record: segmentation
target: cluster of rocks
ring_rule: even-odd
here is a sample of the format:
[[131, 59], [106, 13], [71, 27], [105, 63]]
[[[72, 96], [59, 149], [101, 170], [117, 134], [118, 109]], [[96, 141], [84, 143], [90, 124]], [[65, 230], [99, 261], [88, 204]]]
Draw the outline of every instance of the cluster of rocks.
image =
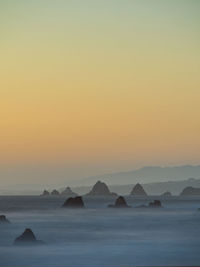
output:
[[[84, 196], [95, 197], [102, 196], [106, 197], [110, 196], [113, 197], [117, 196], [117, 194], [113, 192], [110, 191], [108, 187], [104, 182], [98, 181], [97, 181], [95, 185], [92, 188], [89, 193], [88, 193]], [[51, 192], [50, 192], [46, 190], [43, 191], [42, 196], [57, 196], [61, 195], [63, 196], [74, 197], [78, 195], [76, 193], [72, 191], [70, 187], [66, 187], [61, 193], [57, 190], [55, 189]], [[144, 197], [148, 196], [148, 195], [141, 184], [137, 183], [133, 188], [130, 193], [130, 196], [140, 197]], [[184, 188], [182, 192], [181, 191], [180, 196], [199, 196], [200, 194], [200, 188], [195, 188], [190, 186], [185, 188]], [[171, 197], [172, 195], [170, 191], [166, 191], [159, 196], [164, 197]]]
[[72, 191], [70, 187], [66, 187], [61, 193], [57, 190], [55, 189], [50, 192], [46, 190], [43, 191], [42, 196], [57, 196], [62, 195], [73, 196], [77, 196], [77, 195], [76, 193]]
[[[83, 208], [85, 207], [84, 202], [81, 196], [80, 196], [72, 198], [73, 197], [71, 197], [66, 200], [62, 206], [62, 207], [67, 208]], [[115, 201], [115, 203], [113, 204], [109, 204], [108, 207], [111, 208], [126, 208], [130, 207], [127, 203], [124, 197], [123, 196], [119, 196]], [[145, 207], [146, 208], [150, 207], [151, 208], [158, 207], [162, 207], [161, 202], [160, 200], [153, 200], [155, 201], [151, 202], [147, 205], [138, 206], [137, 208], [141, 208]]]
[[59, 191], [55, 189], [51, 192], [52, 197], [53, 196], [57, 196], [60, 195]]
[[135, 207], [138, 208], [161, 208], [162, 206], [161, 201], [159, 200], [155, 200], [151, 202], [150, 201], [148, 205], [142, 205]]
[[[33, 232], [30, 228], [26, 228], [24, 232], [18, 237], [14, 240], [14, 245], [23, 246], [30, 246], [41, 245], [45, 244], [42, 240], [38, 240]], [[84, 204], [83, 200], [81, 196], [77, 196], [75, 197], [71, 197], [66, 200], [62, 206], [62, 207], [69, 208], [84, 208]], [[108, 205], [109, 208], [128, 208], [130, 207], [127, 203], [124, 197], [120, 196], [116, 199], [114, 205]], [[149, 207], [161, 207], [161, 202], [158, 200], [154, 200], [154, 202], [150, 202], [149, 205]], [[0, 222], [9, 223], [9, 221], [7, 220], [5, 215], [0, 215]]]
[[[65, 208], [84, 208], [85, 206], [83, 199], [81, 196], [77, 196], [77, 194], [72, 191], [70, 187], [68, 187], [61, 193], [60, 193], [56, 190], [54, 190], [50, 193], [46, 190], [45, 189], [42, 195], [44, 196], [55, 195], [64, 195], [71, 196], [63, 203], [62, 207]], [[30, 228], [27, 228], [21, 235], [14, 240], [14, 245], [39, 245], [44, 244], [44, 242], [40, 240], [38, 240], [33, 232]], [[99, 181], [93, 186], [92, 190], [85, 196], [117, 196], [117, 194], [111, 192], [106, 184], [100, 181]], [[114, 204], [108, 205], [109, 208], [128, 208], [130, 207], [123, 196], [118, 196], [120, 197], [117, 197]], [[131, 196], [147, 196], [146, 192], [140, 184], [136, 184], [131, 192]], [[162, 207], [161, 203], [159, 200], [155, 200], [152, 202], [150, 202], [148, 206], [141, 206], [144, 207]], [[5, 215], [0, 215], [0, 223], [10, 223], [8, 219], [7, 219]], [[164, 195], [168, 195], [170, 194], [166, 194]]]
[[[200, 188], [196, 188], [191, 186], [187, 186], [189, 187], [184, 188], [182, 192], [181, 191], [180, 196], [200, 196]], [[147, 194], [141, 185], [139, 183], [135, 185], [132, 190], [130, 194], [132, 196], [140, 196], [144, 197], [148, 195]], [[170, 191], [167, 191], [160, 195], [163, 197], [171, 197], [172, 195]]]
[[53, 196], [57, 196], [60, 195], [59, 190], [58, 192], [55, 188], [54, 190], [51, 191], [53, 192], [50, 192], [46, 190], [43, 191], [42, 196], [51, 196], [49, 195]]
[[[117, 194], [113, 192], [110, 191], [108, 187], [104, 182], [98, 181], [97, 181], [95, 185], [92, 188], [90, 192], [85, 195], [88, 196], [92, 196], [90, 197], [97, 196], [102, 196], [106, 197], [109, 196], [113, 197], [117, 196]], [[65, 195], [70, 197], [74, 197], [78, 195], [76, 193], [72, 191], [70, 187], [66, 187], [61, 193], [57, 190], [55, 189], [51, 192], [50, 192], [46, 190], [43, 191], [42, 196], [54, 196]], [[132, 196], [147, 196], [147, 194], [141, 185], [138, 182], [133, 188], [130, 194]]]
[[154, 201], [149, 203], [149, 207], [154, 207], [152, 208], [156, 207], [157, 208], [162, 207], [161, 202], [160, 200], [154, 200]]
[[[68, 187], [59, 195], [66, 195], [70, 197], [63, 203], [62, 207], [67, 208], [83, 208], [85, 207], [83, 199], [81, 196], [77, 196], [77, 194], [72, 191], [70, 187]], [[104, 182], [98, 181], [97, 182], [92, 188], [90, 192], [85, 195], [87, 197], [89, 196], [92, 197], [98, 196], [96, 197], [105, 196], [103, 197], [117, 196], [117, 194], [110, 191], [108, 187]], [[145, 197], [148, 195], [147, 194], [142, 186], [138, 183], [133, 187], [133, 188], [130, 194], [130, 196], [136, 196]], [[130, 207], [126, 202], [125, 198], [121, 196], [119, 196], [116, 200], [114, 204], [107, 205], [109, 206], [107, 207], [118, 208], [125, 208]], [[154, 200], [154, 201], [149, 203], [148, 205], [143, 205], [138, 207], [160, 207], [162, 206], [160, 201], [158, 200]], [[57, 195], [60, 193], [56, 190], [53, 190], [51, 194], [52, 195]], [[170, 192], [166, 192], [162, 195], [165, 196], [171, 196]], [[43, 194], [44, 195], [49, 195], [49, 192], [45, 190]]]
[[[51, 193], [45, 189], [42, 195], [45, 196], [53, 195], [51, 196], [64, 195], [69, 196], [62, 206], [64, 208], [84, 208], [85, 206], [84, 202], [82, 197], [73, 192], [70, 187], [66, 187], [61, 193], [54, 189]], [[14, 245], [41, 245], [45, 242], [38, 240], [33, 232], [30, 228], [27, 228], [21, 235], [14, 240]], [[93, 186], [92, 190], [85, 196], [117, 196], [117, 194], [111, 192], [106, 184], [100, 181], [99, 181]], [[127, 204], [126, 199], [122, 196], [118, 196], [113, 204], [108, 205], [109, 208], [127, 208], [132, 207]], [[142, 186], [138, 182], [133, 188], [129, 196], [137, 196], [146, 197], [147, 194]], [[200, 195], [200, 188], [187, 187], [182, 191], [181, 196]], [[141, 205], [136, 208], [161, 208], [162, 206], [161, 201], [156, 199], [152, 201], [147, 205]], [[0, 224], [7, 224], [11, 222], [4, 215], [0, 215]], [[160, 196], [171, 197], [171, 192], [167, 191]]]
[[[63, 203], [62, 207], [69, 208], [81, 208], [85, 207], [83, 199], [81, 196], [77, 196], [77, 194], [72, 191], [70, 187], [66, 187], [65, 190], [60, 193], [56, 190], [51, 191], [51, 195], [67, 195], [69, 198]], [[89, 197], [87, 196], [93, 197], [98, 196], [96, 197], [102, 196], [106, 197], [111, 196], [117, 196], [117, 194], [110, 191], [108, 187], [104, 182], [98, 181], [97, 182], [92, 188], [90, 192], [85, 195], [85, 197]], [[147, 194], [141, 184], [137, 183], [133, 188], [129, 196], [145, 197], [148, 195]], [[107, 205], [109, 206], [107, 207], [118, 208], [125, 208], [130, 207], [126, 202], [125, 198], [121, 196], [119, 196], [116, 200], [114, 204]], [[160, 200], [155, 200], [146, 205], [143, 205], [137, 207], [139, 208], [147, 208], [162, 207]], [[160, 196], [168, 197], [172, 194], [168, 191], [164, 193]], [[43, 195], [50, 195], [49, 191], [44, 190]]]

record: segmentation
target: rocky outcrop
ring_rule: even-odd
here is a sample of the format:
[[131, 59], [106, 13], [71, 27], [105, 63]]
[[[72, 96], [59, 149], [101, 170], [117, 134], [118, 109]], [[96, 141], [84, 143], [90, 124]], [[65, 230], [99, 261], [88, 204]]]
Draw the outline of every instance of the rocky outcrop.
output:
[[72, 191], [70, 187], [66, 187], [65, 190], [64, 189], [61, 193], [61, 195], [65, 195], [73, 197], [77, 196], [77, 194], [76, 193]]
[[0, 215], [0, 224], [6, 224], [11, 222], [6, 218], [6, 216], [5, 215]]
[[51, 193], [51, 195], [56, 196], [60, 195], [59, 190], [58, 192], [55, 188]]
[[42, 194], [42, 196], [49, 196], [50, 195], [49, 191], [45, 190], [44, 190]]
[[159, 207], [157, 208], [162, 207], [161, 202], [160, 200], [154, 200], [154, 201], [149, 203], [149, 207], [157, 207], [155, 208]]
[[171, 197], [172, 196], [171, 192], [167, 191], [165, 192], [160, 196], [167, 197]]
[[110, 192], [109, 188], [108, 187], [104, 182], [98, 181], [93, 187], [91, 191], [87, 194], [85, 195], [90, 196], [117, 196], [117, 194], [115, 193]]
[[76, 196], [78, 197], [71, 197], [66, 200], [62, 206], [62, 207], [69, 208], [84, 208], [84, 204], [83, 200], [81, 196]]
[[131, 206], [128, 206], [124, 197], [120, 196], [116, 199], [116, 200], [114, 205], [108, 205], [108, 207], [117, 208], [126, 208]]
[[199, 196], [200, 194], [200, 188], [188, 187], [187, 187], [184, 189], [183, 190], [180, 195], [181, 196]]
[[151, 202], [150, 201], [148, 205], [145, 205], [143, 204], [135, 207], [138, 208], [161, 208], [162, 207], [161, 202], [160, 200], [155, 200]]
[[31, 229], [27, 228], [20, 236], [15, 239], [14, 244], [15, 245], [33, 245], [44, 244], [44, 242], [40, 240], [37, 240], [34, 234]]
[[145, 204], [141, 205], [135, 207], [137, 208], [161, 208], [162, 207], [161, 202], [160, 200], [155, 200], [151, 202], [150, 201], [148, 205], [143, 205]]
[[147, 196], [147, 194], [143, 188], [138, 182], [133, 188], [130, 194], [130, 195], [135, 196]]

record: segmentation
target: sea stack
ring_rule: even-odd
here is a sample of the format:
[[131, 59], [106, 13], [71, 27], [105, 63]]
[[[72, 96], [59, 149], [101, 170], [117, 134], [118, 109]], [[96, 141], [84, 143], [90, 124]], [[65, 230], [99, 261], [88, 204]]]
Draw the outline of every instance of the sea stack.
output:
[[133, 188], [130, 194], [130, 195], [135, 196], [147, 196], [147, 194], [143, 188], [138, 182]]
[[154, 201], [149, 203], [149, 207], [154, 207], [152, 208], [156, 207], [157, 208], [162, 207], [161, 202], [160, 200], [154, 200]]
[[116, 200], [114, 205], [108, 205], [108, 207], [117, 208], [126, 208], [131, 206], [128, 206], [124, 197], [120, 196], [116, 199]]
[[46, 190], [44, 190], [42, 194], [42, 196], [49, 196], [51, 194]]
[[108, 187], [104, 182], [98, 181], [97, 182], [93, 187], [91, 191], [87, 194], [85, 195], [90, 196], [117, 196], [117, 194], [115, 193], [110, 192], [109, 188]]
[[188, 186], [190, 187], [186, 187], [181, 193], [180, 196], [199, 196], [200, 194], [200, 188], [196, 188], [192, 187]]
[[34, 234], [31, 229], [27, 228], [20, 236], [15, 239], [14, 244], [15, 245], [33, 245], [44, 244], [44, 242], [40, 240], [37, 240]]
[[51, 195], [56, 196], [60, 195], [59, 190], [58, 192], [55, 188], [51, 193]]
[[66, 187], [61, 193], [61, 195], [65, 195], [73, 197], [77, 196], [77, 194], [76, 193], [72, 191], [70, 187]]
[[62, 207], [67, 208], [84, 208], [84, 203], [81, 196], [76, 196], [78, 197], [71, 197], [66, 200], [62, 206]]
[[5, 215], [0, 215], [0, 224], [6, 224], [11, 222], [6, 218], [6, 216]]

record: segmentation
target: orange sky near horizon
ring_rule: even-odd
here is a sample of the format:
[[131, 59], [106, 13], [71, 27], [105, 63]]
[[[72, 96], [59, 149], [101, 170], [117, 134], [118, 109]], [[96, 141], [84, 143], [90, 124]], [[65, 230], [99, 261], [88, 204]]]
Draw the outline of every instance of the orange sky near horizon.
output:
[[199, 163], [200, 149], [200, 104], [200, 37], [199, 32], [200, 20], [198, 16], [200, 5], [198, 1], [109, 1], [86, 1], [85, 5], [80, 1], [76, 2], [52, 1], [21, 1], [11, 4], [1, 4], [1, 32], [0, 101], [0, 162], [8, 164], [22, 163], [58, 163], [98, 165], [112, 166], [113, 171], [141, 165], [177, 164], [188, 163], [195, 164]]

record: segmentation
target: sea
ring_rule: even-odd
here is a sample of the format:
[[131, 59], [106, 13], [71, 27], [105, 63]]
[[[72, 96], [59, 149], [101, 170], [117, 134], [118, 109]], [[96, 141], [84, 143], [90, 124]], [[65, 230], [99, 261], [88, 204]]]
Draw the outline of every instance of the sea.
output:
[[[126, 201], [132, 207], [128, 208], [108, 208], [108, 204], [114, 204], [115, 198], [111, 197], [83, 197], [86, 208], [80, 209], [61, 208], [66, 198], [65, 196], [0, 196], [0, 214], [4, 214], [11, 223], [9, 224], [0, 224], [0, 267], [31, 267], [35, 266], [42, 267], [122, 267], [149, 266], [200, 266], [200, 197], [161, 197], [155, 196], [140, 198], [125, 196]], [[44, 241], [44, 245], [32, 246], [15, 246], [13, 243], [16, 237], [22, 234], [26, 228], [31, 228], [38, 240]], [[147, 205], [150, 200], [159, 199], [162, 203], [162, 208], [137, 208], [141, 205]]]

